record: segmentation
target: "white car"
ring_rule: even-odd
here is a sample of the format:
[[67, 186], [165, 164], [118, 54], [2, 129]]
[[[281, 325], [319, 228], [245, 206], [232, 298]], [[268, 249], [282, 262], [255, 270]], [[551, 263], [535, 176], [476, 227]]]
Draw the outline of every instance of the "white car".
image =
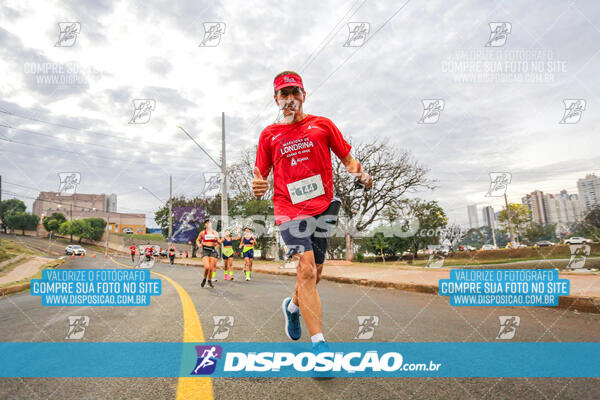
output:
[[65, 249], [65, 254], [68, 255], [73, 255], [71, 254], [78, 255], [84, 255], [86, 254], [86, 250], [82, 247], [78, 245], [67, 245]]
[[490, 250], [496, 250], [498, 249], [497, 246], [495, 246], [491, 244], [484, 244], [481, 248], [481, 250], [485, 250], [483, 251]]
[[128, 234], [132, 234], [135, 232], [130, 228], [124, 228], [122, 231], [123, 233]]
[[590, 243], [592, 242], [587, 239], [582, 237], [572, 237], [570, 238], [565, 240], [565, 244], [569, 245], [574, 244], [583, 244]]

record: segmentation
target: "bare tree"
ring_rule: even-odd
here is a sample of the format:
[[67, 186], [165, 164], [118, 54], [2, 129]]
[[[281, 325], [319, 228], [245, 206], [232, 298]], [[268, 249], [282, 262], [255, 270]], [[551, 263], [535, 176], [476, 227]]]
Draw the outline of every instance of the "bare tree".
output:
[[346, 260], [352, 260], [354, 255], [352, 231], [364, 231], [375, 222], [379, 220], [393, 218], [403, 206], [402, 196], [420, 189], [434, 189], [433, 182], [425, 176], [430, 171], [414, 160], [408, 151], [401, 151], [396, 149], [388, 143], [376, 138], [371, 142], [357, 145], [353, 148], [352, 153], [354, 157], [373, 178], [374, 185], [369, 191], [354, 188], [354, 177], [347, 172], [343, 164], [338, 161], [333, 166], [333, 182], [335, 195], [340, 198], [342, 202], [341, 208], [344, 215], [351, 220], [352, 227], [348, 224], [348, 220], [340, 219], [346, 233]]
[[449, 242], [450, 244], [450, 251], [455, 251], [467, 232], [467, 230], [462, 228], [459, 224], [453, 223], [446, 226], [446, 228], [442, 230], [440, 237], [440, 243]]
[[[346, 244], [346, 260], [352, 260], [354, 256], [352, 230], [364, 231], [375, 222], [382, 219], [395, 218], [405, 206], [405, 199], [400, 199], [403, 195], [414, 192], [418, 189], [433, 189], [433, 182], [425, 177], [429, 170], [420, 165], [407, 151], [400, 151], [392, 147], [389, 143], [380, 140], [358, 145], [351, 150], [353, 155], [373, 178], [374, 186], [368, 191], [359, 190], [354, 188], [354, 177], [348, 173], [342, 163], [337, 158], [333, 166], [333, 183], [335, 195], [342, 200], [340, 227], [345, 230]], [[241, 152], [237, 162], [228, 167], [228, 179], [230, 192], [237, 198], [249, 201], [254, 198], [252, 190], [252, 184], [254, 165], [256, 154], [256, 145]], [[269, 173], [269, 189], [262, 199], [272, 199], [273, 193], [273, 174]], [[352, 220], [352, 227], [348, 224]]]
[[[249, 201], [255, 199], [252, 188], [253, 174], [257, 149], [257, 145], [243, 149], [240, 153], [237, 162], [229, 166], [227, 170], [228, 189], [233, 195], [241, 200]], [[268, 200], [272, 199], [273, 193], [273, 175], [271, 171], [268, 178], [269, 182], [269, 187], [262, 199]]]

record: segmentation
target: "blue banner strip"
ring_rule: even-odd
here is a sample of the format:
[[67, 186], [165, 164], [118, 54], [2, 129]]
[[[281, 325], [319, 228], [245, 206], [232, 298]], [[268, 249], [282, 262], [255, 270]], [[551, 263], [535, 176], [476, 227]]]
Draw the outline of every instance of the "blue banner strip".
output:
[[330, 371], [315, 372], [310, 360], [316, 360], [310, 343], [278, 343], [234, 342], [204, 343], [35, 343], [2, 342], [0, 348], [3, 360], [0, 364], [0, 377], [188, 377], [199, 376], [222, 377], [295, 377], [322, 375], [336, 377], [600, 377], [600, 343], [420, 343], [329, 343], [329, 363], [315, 364]]

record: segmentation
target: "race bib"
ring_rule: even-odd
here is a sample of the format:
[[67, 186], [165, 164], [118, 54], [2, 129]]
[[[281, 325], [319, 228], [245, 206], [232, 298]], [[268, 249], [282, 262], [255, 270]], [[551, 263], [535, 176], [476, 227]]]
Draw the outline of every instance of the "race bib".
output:
[[321, 178], [320, 174], [294, 182], [287, 185], [291, 200], [293, 205], [319, 196], [325, 194], [324, 187]]

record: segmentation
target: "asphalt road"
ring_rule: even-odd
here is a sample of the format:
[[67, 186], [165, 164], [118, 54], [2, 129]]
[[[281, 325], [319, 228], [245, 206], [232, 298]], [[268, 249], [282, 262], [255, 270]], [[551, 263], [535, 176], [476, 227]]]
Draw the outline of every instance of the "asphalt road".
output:
[[[357, 316], [376, 315], [380, 321], [371, 341], [418, 342], [498, 342], [499, 316], [516, 315], [522, 320], [513, 341], [534, 342], [558, 342], [598, 341], [600, 337], [600, 320], [597, 315], [550, 308], [450, 307], [446, 298], [433, 295], [367, 287], [324, 281], [319, 284], [319, 291], [324, 305], [324, 335], [330, 341], [353, 341], [358, 329]], [[600, 379], [540, 378], [340, 378], [323, 381], [304, 378], [267, 379], [263, 378], [212, 378], [212, 394], [215, 399], [544, 399], [597, 399], [600, 392]], [[153, 297], [149, 307], [42, 307], [40, 299], [25, 292], [0, 298], [0, 341], [64, 342], [68, 329], [68, 315], [86, 315], [91, 318], [82, 341], [149, 342], [155, 341], [182, 342], [184, 325], [180, 296], [171, 284], [163, 279], [161, 297]], [[241, 272], [236, 271], [236, 280], [232, 282], [217, 281], [215, 289], [201, 288], [202, 268], [156, 264], [153, 271], [166, 275], [183, 287], [192, 300], [207, 339], [213, 334], [213, 316], [233, 315], [234, 325], [225, 341], [286, 341], [280, 307], [282, 299], [293, 291], [294, 277], [254, 274], [251, 282], [243, 281]], [[0, 383], [0, 399], [175, 399], [178, 382], [176, 378], [1, 378]], [[68, 259], [62, 268], [122, 268], [109, 259], [89, 257]], [[118, 263], [132, 263], [121, 258]]]

